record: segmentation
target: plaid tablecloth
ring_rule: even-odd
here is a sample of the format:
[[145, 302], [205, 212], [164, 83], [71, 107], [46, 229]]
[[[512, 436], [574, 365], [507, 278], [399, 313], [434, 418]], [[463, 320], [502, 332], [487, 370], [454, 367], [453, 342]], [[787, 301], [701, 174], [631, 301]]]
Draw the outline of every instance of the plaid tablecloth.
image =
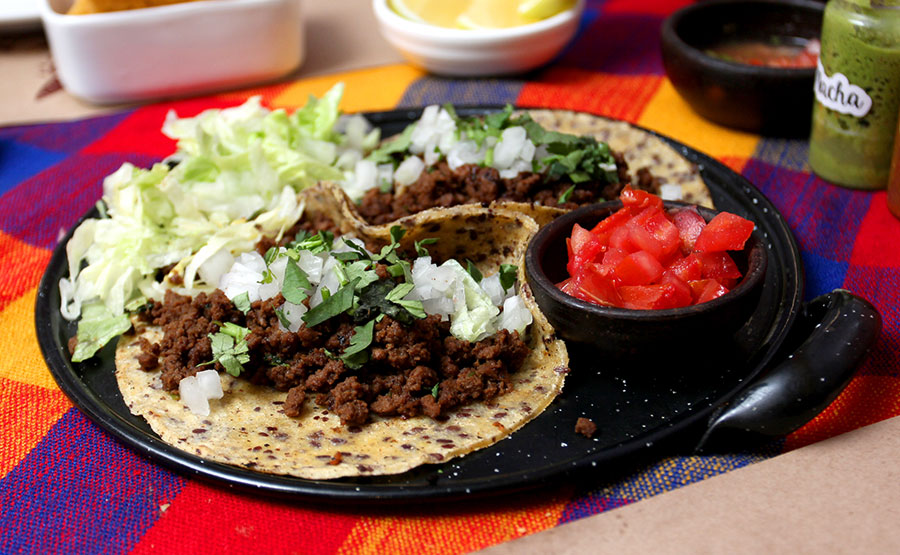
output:
[[[697, 117], [675, 92], [662, 70], [657, 39], [662, 18], [684, 1], [629, 1], [590, 1], [576, 41], [552, 66], [520, 78], [455, 80], [432, 77], [408, 65], [379, 67], [233, 93], [147, 106], [89, 120], [0, 128], [0, 501], [0, 552], [210, 552], [228, 545], [228, 552], [379, 553], [385, 552], [460, 553], [482, 548], [641, 500], [900, 413], [900, 221], [888, 214], [885, 192], [859, 192], [830, 185], [809, 173], [806, 141], [765, 138], [722, 128]], [[74, 407], [54, 383], [38, 347], [33, 324], [37, 286], [59, 237], [100, 198], [102, 178], [126, 160], [144, 167], [172, 152], [175, 145], [159, 133], [165, 113], [172, 108], [185, 117], [206, 108], [236, 105], [255, 93], [269, 106], [293, 108], [305, 104], [308, 94], [319, 96], [338, 80], [347, 83], [342, 109], [349, 112], [442, 103], [473, 104], [483, 103], [575, 109], [627, 120], [668, 135], [717, 158], [755, 184], [784, 214], [799, 242], [806, 271], [806, 299], [842, 286], [870, 300], [884, 317], [884, 331], [876, 349], [841, 396], [815, 420], [778, 443], [774, 452], [669, 458], [636, 468], [626, 477], [586, 481], [489, 500], [411, 507], [337, 507], [266, 499], [203, 482], [163, 469], [112, 439]]]

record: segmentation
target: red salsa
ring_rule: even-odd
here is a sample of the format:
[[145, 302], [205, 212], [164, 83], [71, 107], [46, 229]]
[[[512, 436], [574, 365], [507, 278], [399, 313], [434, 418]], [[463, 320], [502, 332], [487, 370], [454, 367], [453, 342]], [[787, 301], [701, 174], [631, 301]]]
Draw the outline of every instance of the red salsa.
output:
[[817, 62], [820, 46], [819, 39], [783, 39], [766, 41], [762, 40], [737, 39], [724, 42], [711, 48], [706, 51], [709, 55], [730, 61], [752, 65], [785, 68], [814, 68]]
[[589, 230], [576, 224], [567, 240], [568, 258], [567, 269], [569, 277], [557, 285], [563, 292], [580, 299], [602, 305], [636, 309], [669, 309], [698, 304], [725, 294], [738, 283], [742, 273], [727, 251], [741, 250], [755, 228], [753, 222], [731, 213], [721, 212], [707, 223], [695, 207], [667, 211], [658, 196], [626, 186], [620, 196], [624, 206]]

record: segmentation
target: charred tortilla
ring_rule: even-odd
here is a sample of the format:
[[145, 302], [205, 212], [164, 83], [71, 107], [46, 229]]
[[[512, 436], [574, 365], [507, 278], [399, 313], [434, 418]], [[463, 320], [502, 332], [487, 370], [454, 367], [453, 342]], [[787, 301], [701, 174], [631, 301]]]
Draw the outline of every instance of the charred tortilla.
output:
[[[534, 319], [524, 338], [531, 349], [521, 369], [513, 375], [513, 390], [488, 402], [460, 406], [438, 421], [422, 415], [405, 419], [376, 417], [363, 426], [342, 426], [339, 418], [308, 399], [299, 417], [287, 417], [282, 409], [287, 393], [222, 374], [225, 397], [211, 403], [209, 416], [197, 416], [160, 385], [159, 371], [141, 370], [139, 337], [154, 341], [161, 332], [157, 327], [142, 327], [138, 335], [123, 335], [116, 350], [116, 378], [124, 399], [132, 413], [142, 416], [165, 442], [206, 459], [272, 473], [319, 479], [401, 473], [422, 464], [442, 462], [502, 440], [543, 411], [562, 389], [568, 363], [567, 351], [538, 309], [526, 285], [522, 295]], [[439, 237], [431, 252], [436, 258], [461, 257], [473, 260], [485, 274], [506, 263], [518, 264], [520, 283], [524, 283], [521, 260], [528, 241], [538, 227], [532, 220], [514, 212], [469, 206], [430, 211], [400, 222], [407, 230], [402, 243], [407, 247], [426, 237]], [[310, 213], [323, 211], [343, 229], [367, 241], [387, 240], [387, 228], [366, 226], [340, 214], [348, 211], [342, 196], [324, 185], [311, 192], [317, 199], [306, 206]]]

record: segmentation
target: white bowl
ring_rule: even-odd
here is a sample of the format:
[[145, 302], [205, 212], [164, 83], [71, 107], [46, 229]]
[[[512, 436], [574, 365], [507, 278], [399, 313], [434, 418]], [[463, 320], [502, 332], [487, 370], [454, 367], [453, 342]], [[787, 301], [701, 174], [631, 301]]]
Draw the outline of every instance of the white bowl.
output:
[[373, 0], [373, 9], [382, 34], [386, 40], [412, 63], [434, 73], [449, 76], [482, 76], [516, 74], [536, 68], [550, 61], [567, 45], [577, 31], [579, 20], [584, 9], [585, 0], [578, 0], [574, 7], [544, 20], [521, 26], [498, 29], [471, 30], [446, 28], [413, 21], [400, 16], [389, 7], [387, 0]]
[[214, 91], [271, 80], [289, 73], [300, 65], [304, 57], [303, 20], [299, 0], [210, 0], [123, 11], [82, 15], [65, 15], [74, 0], [41, 0], [40, 11], [58, 77], [64, 88], [72, 94], [94, 103], [113, 103], [155, 99]]

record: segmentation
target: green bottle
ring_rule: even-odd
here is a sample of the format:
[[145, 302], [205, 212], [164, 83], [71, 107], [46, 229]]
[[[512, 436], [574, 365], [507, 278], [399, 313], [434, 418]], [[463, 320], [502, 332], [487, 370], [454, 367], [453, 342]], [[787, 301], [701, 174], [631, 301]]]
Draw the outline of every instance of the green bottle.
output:
[[813, 171], [825, 180], [847, 187], [867, 189], [882, 189], [886, 187], [893, 149], [894, 132], [900, 108], [900, 0], [830, 0], [826, 6], [821, 35], [821, 52], [817, 69], [814, 91], [815, 95], [809, 153], [809, 164]]

